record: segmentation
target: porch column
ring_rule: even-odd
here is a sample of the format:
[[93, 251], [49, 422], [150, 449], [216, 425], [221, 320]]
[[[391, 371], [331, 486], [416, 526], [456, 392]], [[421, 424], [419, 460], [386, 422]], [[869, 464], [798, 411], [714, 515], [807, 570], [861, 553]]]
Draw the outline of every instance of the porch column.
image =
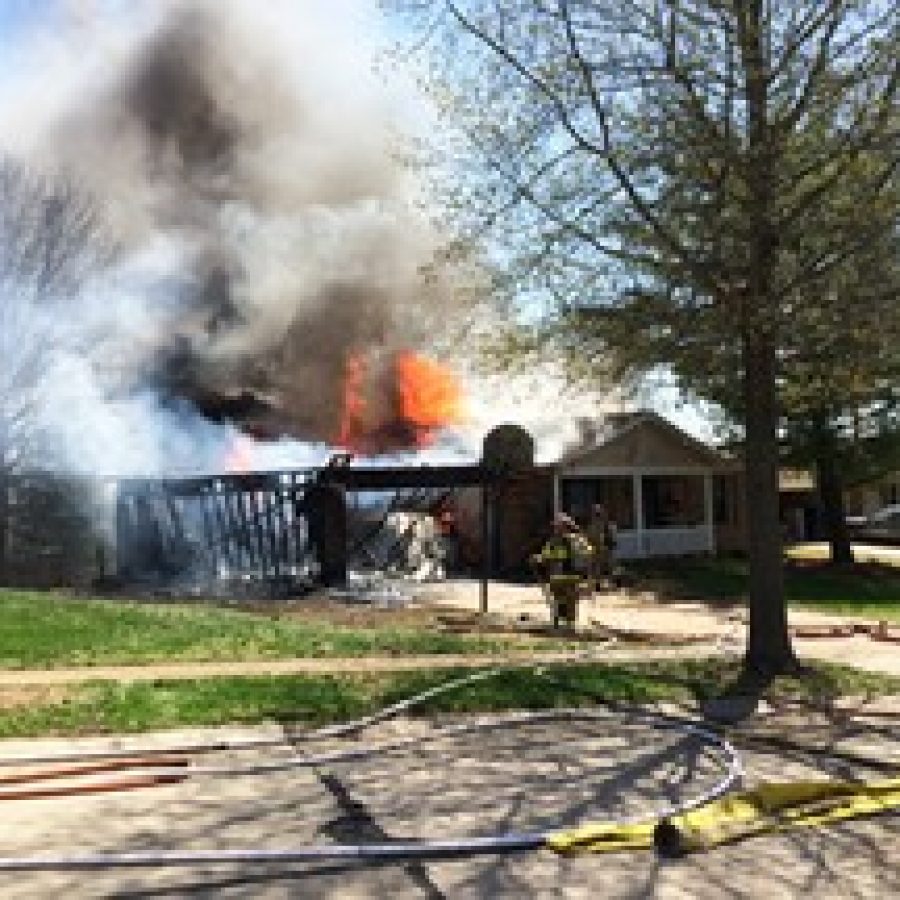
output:
[[638, 556], [642, 558], [645, 554], [644, 537], [644, 517], [642, 493], [642, 474], [639, 472], [633, 472], [633, 484], [634, 516], [636, 535], [636, 547]]
[[707, 530], [707, 549], [710, 555], [715, 555], [715, 530], [714, 515], [713, 492], [713, 475], [712, 470], [707, 470], [704, 474], [704, 507], [705, 523]]

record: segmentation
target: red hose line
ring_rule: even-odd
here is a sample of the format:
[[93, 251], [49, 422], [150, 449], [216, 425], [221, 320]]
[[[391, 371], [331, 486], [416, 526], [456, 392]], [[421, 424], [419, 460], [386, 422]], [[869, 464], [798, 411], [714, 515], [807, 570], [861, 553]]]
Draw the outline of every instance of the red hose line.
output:
[[0, 786], [21, 784], [74, 777], [130, 769], [188, 767], [189, 761], [186, 757], [171, 756], [150, 758], [138, 757], [127, 757], [96, 763], [46, 768], [13, 775], [0, 776]]
[[177, 774], [170, 773], [151, 775], [134, 778], [59, 787], [33, 787], [20, 790], [0, 791], [0, 801], [72, 796], [111, 792], [117, 792], [179, 783], [187, 779], [188, 772]]

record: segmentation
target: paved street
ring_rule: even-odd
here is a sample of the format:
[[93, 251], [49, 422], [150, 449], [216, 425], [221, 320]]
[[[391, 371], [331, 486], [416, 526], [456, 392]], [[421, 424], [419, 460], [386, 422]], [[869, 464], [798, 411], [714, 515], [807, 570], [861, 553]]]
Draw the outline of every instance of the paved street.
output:
[[[436, 737], [433, 729], [447, 724], [400, 720], [368, 732], [366, 740], [418, 735], [429, 740], [361, 762], [261, 776], [195, 777], [183, 784], [126, 793], [4, 802], [2, 855], [234, 848], [288, 848], [303, 844], [355, 843], [407, 838], [440, 838], [554, 828], [615, 815], [640, 814], [697, 794], [713, 784], [719, 770], [698, 740], [615, 715], [596, 722], [557, 721], [482, 730], [476, 734]], [[897, 817], [884, 817], [826, 829], [751, 840], [676, 863], [662, 863], [650, 852], [559, 858], [547, 850], [512, 856], [487, 856], [429, 863], [366, 866], [329, 863], [312, 866], [241, 865], [0, 876], [0, 893], [4, 898], [213, 896], [218, 897], [604, 897], [888, 897], [900, 891], [900, 834]], [[773, 730], [815, 750], [741, 743], [751, 784], [757, 780], [876, 774], [851, 756], [867, 755], [900, 764], [897, 719], [889, 717], [844, 720], [769, 718], [759, 720], [758, 731]], [[197, 762], [241, 762], [283, 757], [293, 752], [287, 741], [272, 749], [204, 755]], [[4, 741], [1, 755], [71, 750], [76, 741]], [[237, 734], [234, 729], [125, 739], [113, 743], [125, 749], [140, 741], [215, 740]], [[240, 734], [282, 736], [275, 725]], [[110, 746], [110, 740], [92, 739], [81, 746]]]

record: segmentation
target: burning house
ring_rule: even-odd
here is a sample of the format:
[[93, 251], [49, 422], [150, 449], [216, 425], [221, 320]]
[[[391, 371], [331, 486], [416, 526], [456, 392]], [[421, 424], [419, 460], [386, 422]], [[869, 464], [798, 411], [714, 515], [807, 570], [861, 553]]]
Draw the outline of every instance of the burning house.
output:
[[[93, 16], [84, 8], [73, 22], [55, 22], [52, 54], [42, 34], [31, 49], [23, 39], [19, 63], [0, 96], [0, 246], [0, 560], [6, 580], [37, 583], [42, 560], [53, 559], [54, 584], [81, 583], [117, 568], [125, 581], [218, 581], [249, 570], [275, 585], [308, 576], [309, 547], [340, 543], [321, 511], [338, 488], [349, 495], [346, 535], [351, 549], [383, 518], [365, 494], [403, 492], [388, 513], [398, 535], [444, 506], [448, 490], [459, 494], [455, 515], [461, 532], [454, 564], [479, 573], [484, 568], [485, 494], [522, 489], [479, 463], [481, 437], [501, 421], [519, 421], [540, 438], [556, 438], [572, 417], [547, 372], [517, 390], [510, 380], [462, 377], [468, 361], [453, 328], [468, 315], [480, 276], [473, 266], [448, 263], [415, 169], [404, 162], [407, 133], [423, 126], [405, 87], [395, 89], [371, 73], [372, 50], [351, 18], [280, 0], [183, 0], [177, 3], [130, 4], [122, 18]], [[455, 462], [460, 483], [407, 483], [410, 476], [363, 488], [362, 469], [416, 467], [439, 460]], [[337, 581], [347, 560], [319, 558], [315, 565]], [[54, 514], [26, 483], [54, 485]], [[338, 451], [356, 455], [349, 470], [325, 464]], [[502, 569], [511, 555], [499, 543], [490, 553]], [[498, 500], [491, 527], [508, 515]], [[534, 516], [548, 514], [542, 499]]]

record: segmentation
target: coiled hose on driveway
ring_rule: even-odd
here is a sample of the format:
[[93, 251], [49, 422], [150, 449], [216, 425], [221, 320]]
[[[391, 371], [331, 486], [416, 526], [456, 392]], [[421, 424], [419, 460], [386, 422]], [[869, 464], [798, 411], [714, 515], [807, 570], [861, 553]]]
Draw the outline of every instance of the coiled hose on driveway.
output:
[[[289, 848], [257, 848], [198, 851], [159, 851], [33, 856], [0, 856], [0, 872], [191, 866], [219, 864], [285, 864], [345, 860], [394, 860], [440, 858], [532, 850], [549, 844], [558, 830], [514, 831], [484, 836], [355, 844], [322, 843]], [[555, 721], [576, 722], [609, 720], [609, 712], [596, 709], [566, 709], [514, 712], [479, 721], [454, 724], [425, 736], [413, 736], [367, 744], [357, 744], [344, 750], [296, 755], [285, 759], [223, 765], [185, 765], [184, 756], [222, 750], [252, 749], [283, 744], [282, 738], [257, 738], [164, 748], [130, 749], [127, 754], [127, 768], [136, 768], [146, 759], [156, 783], [170, 783], [195, 776], [232, 778], [367, 760], [391, 751], [429, 741], [527, 723]], [[638, 817], [623, 817], [609, 821], [625, 827], [643, 820], [665, 818], [704, 806], [729, 791], [740, 780], [742, 769], [738, 752], [725, 738], [687, 719], [656, 712], [629, 710], [628, 715], [657, 729], [675, 730], [698, 739], [710, 748], [722, 772], [717, 783], [684, 802], [648, 811]], [[312, 731], [298, 738], [304, 744], [358, 734], [362, 730], [413, 709], [442, 694], [457, 691], [526, 664], [518, 663], [470, 673], [443, 683], [360, 719]], [[65, 775], [77, 774], [71, 763], [86, 763], [86, 771], [96, 771], [100, 761], [111, 761], [103, 770], [116, 769], [115, 760], [126, 760], [126, 754], [111, 751], [89, 751], [78, 753], [0, 759], [2, 765], [66, 766]], [[60, 777], [53, 769], [36, 773], [33, 780]], [[20, 785], [23, 776], [15, 776], [15, 782]], [[573, 662], [587, 661], [581, 656]]]

